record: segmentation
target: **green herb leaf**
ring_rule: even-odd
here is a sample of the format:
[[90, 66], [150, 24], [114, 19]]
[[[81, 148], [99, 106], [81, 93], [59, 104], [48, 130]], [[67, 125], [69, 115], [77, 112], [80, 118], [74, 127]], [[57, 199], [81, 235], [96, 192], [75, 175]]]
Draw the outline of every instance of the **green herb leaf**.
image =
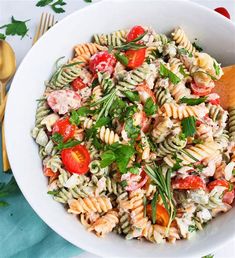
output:
[[98, 78], [95, 78], [92, 82], [91, 87], [92, 89], [98, 85], [99, 85], [99, 82]]
[[151, 202], [152, 214], [152, 223], [155, 224], [156, 224], [156, 214], [157, 210], [155, 209], [157, 209], [157, 205], [158, 195], [159, 195], [157, 191], [156, 192]]
[[95, 128], [100, 128], [100, 127], [108, 125], [111, 121], [109, 117], [104, 117], [100, 118], [97, 122], [96, 121]]
[[194, 42], [191, 44], [195, 47], [197, 51], [202, 52], [203, 50], [203, 48], [199, 46], [196, 42]]
[[92, 143], [97, 150], [101, 150], [103, 146], [103, 145], [100, 139], [95, 135], [94, 134], [92, 141]]
[[181, 80], [178, 76], [165, 67], [161, 62], [160, 65], [160, 75], [164, 78], [169, 78], [170, 81], [174, 84], [178, 84]]
[[80, 120], [80, 119], [78, 114], [79, 113], [74, 110], [73, 109], [69, 120], [71, 124], [75, 125], [79, 125], [81, 121]]
[[0, 33], [0, 40], [5, 40], [6, 38], [6, 36], [4, 34]]
[[144, 110], [147, 116], [150, 116], [156, 113], [157, 109], [157, 105], [155, 105], [151, 97], [149, 97], [146, 101], [144, 105]]
[[139, 95], [137, 91], [125, 91], [123, 92], [124, 94], [130, 101], [135, 102], [140, 100], [140, 99]]
[[202, 139], [198, 138], [199, 139], [193, 139], [192, 143], [197, 144], [202, 144], [204, 141]]
[[191, 136], [193, 136], [196, 132], [196, 118], [194, 116], [190, 116], [190, 117], [185, 118], [181, 121], [182, 129], [183, 132], [186, 137]]
[[122, 64], [126, 66], [127, 66], [129, 61], [126, 55], [125, 54], [115, 53], [115, 58]]
[[57, 13], [62, 13], [66, 11], [64, 9], [62, 8], [58, 6], [62, 6], [66, 5], [65, 1], [64, 3], [63, 0], [59, 0], [55, 2], [51, 5], [52, 10]]
[[48, 191], [47, 194], [55, 196], [58, 195], [59, 191], [58, 190], [54, 190], [52, 191]]
[[193, 232], [198, 230], [197, 226], [195, 225], [189, 225], [188, 227], [188, 231], [192, 233]]
[[132, 119], [127, 119], [127, 120], [125, 124], [125, 128], [124, 128], [127, 133], [127, 136], [132, 139], [136, 139], [140, 133], [140, 128], [136, 126], [134, 126], [133, 121]]
[[219, 76], [220, 74], [220, 66], [215, 62], [214, 61], [213, 65], [216, 75]]
[[139, 167], [131, 167], [130, 169], [129, 167], [129, 172], [133, 174], [139, 174]]
[[56, 132], [57, 133], [54, 133], [51, 137], [51, 138], [54, 142], [58, 144], [63, 142], [63, 136], [60, 134]]
[[15, 180], [13, 176], [12, 176], [9, 182], [8, 183], [4, 183], [0, 182], [0, 197], [4, 197], [14, 193], [19, 189]]
[[83, 0], [87, 3], [92, 3], [92, 0]]
[[210, 255], [203, 256], [202, 258], [213, 258], [215, 256], [212, 254], [208, 254]]
[[27, 34], [28, 30], [27, 25], [26, 27], [26, 22], [30, 21], [28, 20], [24, 21], [16, 20], [12, 15], [11, 19], [11, 23], [1, 26], [0, 29], [5, 28], [6, 28], [6, 30], [5, 34], [8, 35], [12, 35], [12, 36], [16, 35], [21, 36], [21, 39]]
[[89, 114], [91, 114], [92, 111], [87, 107], [83, 106], [84, 107], [81, 107], [77, 110], [76, 111], [78, 115], [78, 116], [85, 117]]
[[188, 98], [184, 97], [180, 99], [180, 103], [186, 103], [186, 104], [191, 106], [196, 105], [198, 105], [206, 101], [207, 97], [193, 98]]
[[176, 162], [175, 163], [173, 167], [172, 166], [172, 171], [176, 171], [182, 167], [180, 164], [181, 164], [182, 160], [179, 158], [178, 158], [176, 153], [174, 153], [172, 157]]
[[116, 157], [115, 153], [111, 150], [108, 150], [104, 152], [101, 155], [101, 160], [100, 164], [101, 168], [104, 168], [108, 166], [113, 163], [116, 159]]
[[55, 0], [41, 0], [37, 2], [36, 6], [39, 7], [43, 7], [47, 5], [48, 5], [54, 1]]
[[0, 201], [0, 207], [4, 207], [9, 206], [9, 203], [8, 203], [4, 201]]
[[184, 48], [179, 48], [178, 51], [179, 54], [182, 55], [188, 55], [189, 52]]
[[124, 180], [120, 182], [120, 184], [123, 188], [127, 186], [128, 186], [128, 184], [126, 180]]
[[189, 76], [190, 74], [185, 72], [185, 70], [183, 66], [181, 65], [180, 64], [179, 71], [184, 77], [185, 78]]
[[80, 144], [82, 142], [77, 140], [72, 140], [72, 139], [64, 143], [62, 142], [58, 142], [60, 143], [56, 146], [56, 150], [57, 149], [60, 151], [64, 149], [70, 148]]
[[118, 148], [116, 149], [115, 153], [116, 157], [116, 161], [118, 168], [121, 174], [122, 173], [126, 173], [127, 171], [127, 166], [131, 157], [133, 156], [135, 152], [135, 148], [133, 146], [125, 145], [120, 144]]

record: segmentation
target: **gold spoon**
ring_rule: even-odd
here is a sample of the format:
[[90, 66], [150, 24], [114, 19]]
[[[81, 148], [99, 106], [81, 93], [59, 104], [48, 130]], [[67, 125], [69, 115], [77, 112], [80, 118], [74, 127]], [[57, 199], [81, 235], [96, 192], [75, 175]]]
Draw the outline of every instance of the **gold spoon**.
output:
[[221, 78], [220, 80], [216, 81], [216, 85], [214, 89], [213, 88], [213, 92], [218, 94], [220, 97], [220, 104], [223, 108], [227, 110], [228, 109], [231, 107], [235, 107], [235, 65], [230, 65], [232, 66], [224, 67], [223, 70], [224, 74]]
[[[15, 54], [13, 50], [9, 44], [6, 41], [0, 40], [0, 121], [2, 121], [3, 120], [6, 101], [7, 97], [6, 96], [6, 88], [7, 84], [14, 74], [16, 69], [16, 61]], [[4, 171], [8, 171], [10, 169], [10, 165], [8, 159], [5, 144], [4, 124], [2, 122], [2, 149], [3, 165], [3, 169]]]

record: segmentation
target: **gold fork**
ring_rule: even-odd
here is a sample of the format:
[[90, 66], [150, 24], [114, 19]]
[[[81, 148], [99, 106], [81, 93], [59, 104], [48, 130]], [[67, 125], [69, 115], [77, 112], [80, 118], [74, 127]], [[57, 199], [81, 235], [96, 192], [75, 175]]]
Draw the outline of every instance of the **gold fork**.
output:
[[[55, 23], [54, 15], [46, 13], [42, 13], [38, 27], [37, 27], [35, 35], [33, 39], [32, 45], [34, 45], [39, 38], [48, 31], [51, 27], [55, 25], [56, 21]], [[6, 150], [5, 139], [4, 124], [4, 120], [2, 123], [2, 153], [3, 167], [3, 171], [5, 172], [9, 170], [10, 168], [9, 160], [8, 159]], [[6, 95], [5, 99], [7, 97]]]

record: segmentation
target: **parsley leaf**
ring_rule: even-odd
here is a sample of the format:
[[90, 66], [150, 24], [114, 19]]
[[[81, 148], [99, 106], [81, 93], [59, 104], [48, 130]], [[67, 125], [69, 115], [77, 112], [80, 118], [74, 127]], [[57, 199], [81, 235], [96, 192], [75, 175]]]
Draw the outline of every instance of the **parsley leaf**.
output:
[[108, 150], [108, 151], [102, 153], [101, 156], [101, 160], [100, 164], [101, 168], [104, 168], [108, 166], [113, 163], [116, 159], [116, 155], [115, 154], [112, 150]]
[[75, 146], [81, 143], [81, 141], [76, 140], [72, 140], [72, 139], [64, 143], [63, 142], [59, 142], [57, 146], [56, 145], [56, 149], [58, 149], [60, 151], [64, 149], [70, 148]]
[[131, 101], [133, 102], [137, 101], [141, 100], [140, 99], [139, 95], [137, 91], [127, 91], [123, 92], [126, 97]]
[[193, 225], [189, 225], [188, 227], [188, 231], [192, 233], [193, 232], [198, 230], [197, 226]]
[[216, 75], [219, 76], [220, 72], [220, 68], [218, 64], [217, 65], [215, 61], [213, 64], [213, 65]]
[[127, 186], [128, 186], [128, 184], [126, 180], [124, 180], [120, 182], [120, 184], [123, 188]]
[[0, 40], [5, 40], [6, 36], [4, 34], [0, 33]]
[[73, 109], [70, 117], [69, 120], [71, 124], [75, 125], [79, 125], [81, 121], [80, 120], [78, 112], [77, 112], [74, 110]]
[[87, 3], [92, 3], [92, 0], [83, 0]]
[[140, 165], [138, 164], [135, 165], [137, 166], [134, 166], [130, 168], [129, 167], [129, 172], [133, 174], [139, 174], [139, 169], [140, 167], [136, 165]]
[[129, 61], [126, 55], [125, 54], [115, 53], [115, 57], [119, 62], [125, 66], [127, 66]]
[[51, 137], [51, 138], [54, 142], [58, 144], [62, 142], [63, 142], [63, 136], [60, 134], [56, 132], [57, 133], [54, 133]]
[[156, 113], [157, 109], [157, 105], [155, 105], [151, 97], [149, 97], [146, 101], [144, 105], [144, 110], [147, 116], [150, 116]]
[[174, 84], [178, 84], [181, 80], [178, 76], [165, 67], [161, 62], [160, 65], [160, 75], [165, 78], [169, 78], [170, 81]]
[[[19, 190], [17, 189], [19, 189], [15, 180], [13, 176], [12, 176], [9, 182], [8, 183], [4, 183], [0, 182], [0, 197], [5, 197], [10, 195], [13, 194]], [[2, 200], [0, 202], [0, 207], [4, 207], [9, 205], [6, 201]]]
[[203, 47], [202, 49], [196, 42], [192, 43], [192, 44], [196, 49], [197, 51], [202, 52], [203, 51]]
[[185, 72], [185, 70], [182, 65], [180, 65], [179, 70], [179, 71], [184, 77], [185, 78], [189, 76], [190, 74]]
[[208, 254], [210, 255], [203, 256], [202, 258], [213, 258], [215, 256], [212, 254]]
[[201, 104], [201, 103], [205, 102], [206, 98], [207, 99], [206, 97], [194, 98], [188, 98], [184, 97], [180, 99], [180, 103], [185, 103], [191, 106]]
[[110, 119], [109, 117], [104, 117], [100, 118], [97, 122], [96, 121], [95, 128], [98, 128], [109, 124], [111, 120]]
[[125, 131], [127, 132], [127, 136], [132, 139], [136, 139], [138, 136], [140, 132], [140, 131], [139, 127], [135, 126], [134, 127], [133, 121], [132, 119], [128, 119], [125, 124]]
[[51, 9], [52, 8], [54, 12], [58, 13], [62, 13], [66, 11], [62, 8], [58, 6], [62, 6], [66, 5], [65, 1], [64, 3], [63, 0], [59, 0], [55, 2], [51, 5]]
[[183, 134], [186, 136], [184, 137], [193, 136], [196, 132], [196, 118], [193, 116], [189, 116], [191, 117], [184, 118], [181, 122]]
[[26, 27], [26, 22], [30, 21], [28, 20], [24, 21], [16, 20], [12, 15], [11, 19], [11, 23], [1, 26], [0, 29], [5, 28], [6, 28], [5, 34], [8, 35], [12, 35], [12, 36], [16, 35], [21, 36], [21, 39], [27, 34], [28, 30], [27, 25]]
[[188, 55], [188, 51], [184, 48], [179, 48], [178, 51], [179, 54], [182, 55]]
[[47, 5], [48, 5], [54, 1], [52, 0], [41, 0], [37, 2], [36, 6], [39, 7], [43, 7]]
[[59, 191], [57, 190], [51, 190], [53, 191], [48, 191], [47, 194], [55, 196], [58, 195]]

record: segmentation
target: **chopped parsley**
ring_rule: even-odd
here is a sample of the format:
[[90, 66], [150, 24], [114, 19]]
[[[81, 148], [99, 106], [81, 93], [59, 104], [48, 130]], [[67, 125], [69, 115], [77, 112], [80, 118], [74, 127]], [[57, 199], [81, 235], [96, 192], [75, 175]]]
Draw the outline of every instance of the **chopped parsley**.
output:
[[127, 136], [132, 139], [136, 139], [140, 133], [140, 128], [138, 126], [134, 126], [133, 121], [132, 119], [127, 119], [125, 125], [125, 131], [127, 132]]
[[161, 63], [160, 66], [160, 75], [164, 78], [169, 78], [169, 79], [172, 83], [176, 85], [177, 84], [182, 80], [177, 76], [177, 75], [172, 72]]
[[194, 42], [192, 43], [193, 47], [195, 47], [197, 51], [202, 52], [203, 50], [203, 48], [199, 46], [196, 42]]
[[66, 11], [61, 7], [63, 6], [67, 4], [67, 3], [62, 0], [58, 0], [54, 2], [54, 0], [41, 0], [37, 2], [36, 6], [39, 7], [43, 7], [49, 5], [55, 13], [62, 13]]
[[120, 184], [123, 188], [127, 186], [128, 186], [128, 184], [126, 180], [124, 180], [120, 182]]
[[196, 132], [196, 118], [193, 116], [189, 116], [191, 117], [184, 118], [181, 122], [183, 134], [186, 136], [184, 137], [193, 136]]
[[53, 191], [48, 191], [47, 194], [55, 196], [58, 195], [59, 191], [57, 190], [51, 190]]
[[81, 143], [80, 141], [71, 139], [66, 142], [63, 142], [63, 136], [60, 134], [56, 132], [57, 133], [54, 133], [51, 137], [51, 139], [58, 145], [55, 148], [60, 151], [67, 148], [73, 147]]
[[131, 102], [139, 101], [140, 99], [138, 92], [134, 91], [125, 91], [124, 94]]
[[215, 62], [214, 61], [213, 65], [216, 75], [219, 76], [220, 74], [220, 66]]
[[144, 110], [147, 116], [150, 116], [156, 113], [158, 107], [157, 106], [153, 101], [151, 97], [149, 97], [146, 101], [144, 105]]
[[193, 232], [198, 230], [197, 226], [195, 225], [189, 225], [188, 227], [188, 231], [192, 233]]
[[129, 61], [126, 55], [124, 54], [122, 54], [118, 52], [116, 53], [115, 54], [115, 58], [122, 64], [126, 66], [127, 66]]
[[0, 33], [0, 40], [5, 40], [6, 38], [6, 36], [4, 34]]
[[69, 119], [70, 123], [75, 125], [79, 125], [81, 121], [80, 122], [80, 118], [78, 114], [75, 110], [72, 110], [71, 115]]
[[203, 256], [202, 258], [213, 258], [215, 256], [212, 254], [208, 254], [210, 255]]

